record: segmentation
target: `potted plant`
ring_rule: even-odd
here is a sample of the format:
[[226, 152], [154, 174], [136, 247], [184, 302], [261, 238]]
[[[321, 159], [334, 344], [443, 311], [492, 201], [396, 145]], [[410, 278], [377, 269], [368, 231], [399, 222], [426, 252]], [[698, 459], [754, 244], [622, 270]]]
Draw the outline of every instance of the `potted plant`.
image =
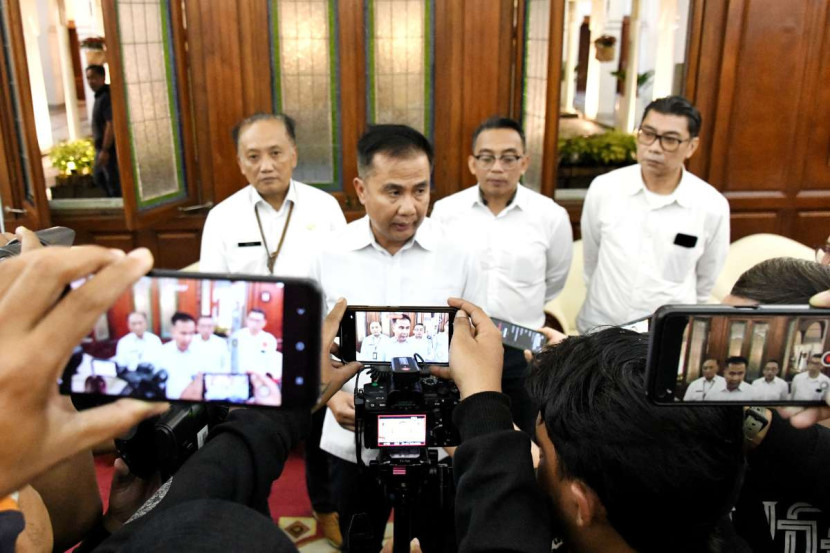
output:
[[603, 62], [609, 62], [614, 60], [615, 56], [615, 46], [617, 39], [610, 35], [602, 35], [594, 40], [595, 50], [596, 51], [595, 56], [598, 61]]
[[91, 36], [83, 39], [80, 43], [81, 50], [84, 50], [85, 57], [88, 65], [103, 65], [106, 61], [106, 53], [105, 55], [106, 46], [104, 37], [98, 36]]
[[558, 144], [559, 158], [557, 181], [557, 188], [587, 188], [595, 177], [620, 167], [636, 163], [636, 141], [633, 135], [616, 130], [612, 130], [605, 133], [587, 136], [579, 136], [566, 139], [560, 139]]
[[[652, 79], [654, 75], [654, 70], [649, 70], [643, 73], [638, 73], [637, 78], [637, 95], [639, 96], [640, 91], [642, 87], [649, 83]], [[624, 84], [626, 79], [626, 69], [621, 69], [616, 71], [611, 72], [611, 75], [615, 77]]]
[[50, 150], [49, 157], [53, 168], [57, 169], [59, 173], [56, 177], [55, 186], [51, 188], [52, 198], [69, 198], [100, 197], [105, 194], [95, 186], [92, 173], [94, 168], [95, 152], [91, 137], [77, 140], [60, 142]]

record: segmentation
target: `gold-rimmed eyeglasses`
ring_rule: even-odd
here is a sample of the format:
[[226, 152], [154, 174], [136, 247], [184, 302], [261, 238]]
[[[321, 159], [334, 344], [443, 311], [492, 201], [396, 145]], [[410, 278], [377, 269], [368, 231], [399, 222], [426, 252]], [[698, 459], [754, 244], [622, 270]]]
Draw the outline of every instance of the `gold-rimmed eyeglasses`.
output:
[[677, 150], [682, 143], [690, 141], [692, 139], [683, 139], [673, 136], [660, 135], [650, 130], [640, 128], [637, 132], [637, 139], [640, 144], [647, 145], [653, 144], [658, 139], [663, 150], [667, 152], [673, 152]]
[[524, 157], [524, 155], [512, 154], [504, 154], [497, 157], [491, 154], [481, 154], [472, 156], [476, 159], [476, 164], [483, 169], [490, 169], [498, 159], [503, 170], [508, 170], [515, 168], [520, 160]]

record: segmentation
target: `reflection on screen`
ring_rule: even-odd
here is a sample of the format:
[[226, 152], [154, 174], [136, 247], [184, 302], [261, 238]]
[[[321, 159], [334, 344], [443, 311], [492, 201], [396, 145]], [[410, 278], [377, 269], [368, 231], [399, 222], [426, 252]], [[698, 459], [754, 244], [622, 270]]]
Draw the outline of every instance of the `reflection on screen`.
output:
[[274, 383], [255, 396], [272, 405], [280, 399], [279, 386], [282, 376], [281, 353], [284, 283], [144, 277], [123, 294], [102, 318], [68, 364], [61, 381], [63, 392], [85, 393], [153, 399], [243, 402], [250, 398], [249, 374], [257, 375], [262, 383], [269, 379]]
[[357, 360], [364, 362], [378, 362], [389, 363], [394, 357], [414, 357], [416, 353], [426, 363], [447, 363], [449, 351], [449, 314], [445, 312], [403, 312], [357, 311], [355, 315], [355, 348]]
[[749, 313], [738, 316], [711, 315], [691, 317], [685, 328], [678, 362], [677, 383], [675, 394], [676, 401], [778, 402], [795, 401], [821, 401], [830, 386], [827, 365], [830, 365], [830, 345], [828, 341], [828, 328], [830, 321], [826, 316], [808, 315], [779, 316]]
[[378, 447], [392, 447], [396, 446], [401, 447], [413, 447], [426, 445], [426, 414], [420, 414], [416, 415], [378, 415]]

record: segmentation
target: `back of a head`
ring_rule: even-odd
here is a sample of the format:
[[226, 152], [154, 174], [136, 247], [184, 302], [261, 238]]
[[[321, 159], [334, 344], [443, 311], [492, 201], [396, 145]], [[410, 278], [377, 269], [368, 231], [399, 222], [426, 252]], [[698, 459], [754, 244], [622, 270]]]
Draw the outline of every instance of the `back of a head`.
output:
[[830, 289], [830, 268], [813, 261], [784, 257], [764, 260], [742, 273], [729, 294], [755, 301], [761, 304], [806, 304], [814, 294]]
[[727, 513], [735, 499], [743, 468], [742, 416], [740, 408], [707, 406], [690, 407], [656, 406], [646, 398], [645, 372], [648, 338], [638, 333], [617, 328], [609, 328], [589, 335], [569, 338], [558, 345], [545, 349], [535, 359], [528, 383], [531, 396], [538, 402], [547, 431], [555, 448], [559, 472], [562, 477], [581, 480], [596, 493], [606, 510], [609, 524], [632, 547], [640, 552], [661, 551], [707, 551], [716, 522]]
[[651, 110], [666, 115], [673, 115], [685, 117], [687, 120], [689, 133], [691, 137], [695, 137], [699, 135], [702, 122], [702, 117], [698, 109], [685, 98], [681, 96], [670, 96], [654, 100], [646, 106], [643, 115], [643, 121]]
[[434, 156], [432, 146], [426, 137], [418, 131], [406, 125], [388, 124], [373, 125], [362, 135], [357, 144], [358, 162], [358, 172], [361, 178], [366, 178], [371, 171], [372, 163], [375, 155], [380, 154], [394, 158], [410, 158], [423, 154], [427, 156], [430, 168], [432, 168]]

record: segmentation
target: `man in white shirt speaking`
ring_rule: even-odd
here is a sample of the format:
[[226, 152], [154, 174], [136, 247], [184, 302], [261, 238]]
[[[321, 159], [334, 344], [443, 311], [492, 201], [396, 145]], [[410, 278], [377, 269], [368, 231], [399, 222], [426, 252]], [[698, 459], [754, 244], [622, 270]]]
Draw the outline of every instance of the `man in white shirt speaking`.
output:
[[235, 332], [230, 339], [231, 372], [246, 373], [255, 373], [268, 376], [277, 381], [281, 380], [282, 372], [282, 353], [277, 350], [278, 344], [276, 337], [264, 329], [267, 322], [265, 312], [257, 307], [250, 310], [246, 318], [246, 326]]
[[156, 365], [156, 370], [165, 370], [168, 376], [166, 383], [166, 398], [175, 400], [180, 398], [182, 393], [198, 373], [203, 372], [202, 363], [202, 354], [192, 347], [193, 339], [196, 333], [196, 323], [194, 318], [186, 313], [176, 312], [172, 317], [171, 341], [161, 347]]
[[286, 115], [258, 113], [243, 120], [233, 130], [239, 168], [250, 184], [213, 208], [208, 214], [203, 231], [200, 258], [200, 270], [204, 272], [297, 276], [307, 276], [309, 257], [329, 232], [342, 229], [347, 222], [334, 196], [292, 179], [298, 160], [293, 120]]
[[745, 401], [754, 399], [753, 390], [752, 386], [744, 380], [748, 364], [747, 359], [741, 356], [732, 356], [726, 359], [726, 368], [724, 371], [724, 384], [716, 387], [711, 393], [707, 394], [705, 401]]
[[[382, 306], [446, 306], [447, 297], [458, 296], [478, 301], [480, 287], [473, 257], [451, 234], [441, 232], [426, 215], [429, 204], [433, 150], [428, 140], [418, 131], [404, 125], [377, 125], [371, 127], [358, 141], [358, 177], [354, 182], [356, 193], [367, 213], [365, 217], [349, 224], [344, 231], [335, 236], [312, 264], [311, 276], [321, 283], [329, 309], [342, 296], [351, 304]], [[346, 534], [353, 514], [367, 513], [371, 544], [366, 545], [366, 551], [378, 551], [391, 507], [389, 500], [374, 478], [358, 470], [354, 431], [354, 379], [329, 400], [320, 446], [335, 457], [332, 467], [345, 551], [351, 548]], [[432, 518], [433, 526], [426, 530], [440, 537], [440, 524], [434, 511], [419, 513]], [[425, 528], [416, 519], [413, 530], [427, 551], [424, 535], [418, 533]], [[368, 383], [368, 378], [362, 374], [360, 384]]]
[[226, 339], [214, 334], [216, 324], [212, 316], [208, 315], [203, 315], [198, 318], [197, 323], [197, 335], [193, 341], [193, 347], [202, 352], [204, 361], [203, 372], [214, 373], [226, 373], [230, 372], [230, 360], [228, 344]]
[[684, 163], [699, 147], [700, 112], [683, 97], [672, 96], [654, 101], [647, 106], [637, 137], [637, 163], [597, 177], [588, 190], [583, 207], [581, 223], [587, 296], [577, 319], [577, 327], [583, 333], [601, 325], [616, 325], [648, 315], [664, 304], [706, 302], [726, 257], [730, 239], [728, 202], [715, 188], [685, 170]]
[[[484, 310], [491, 316], [533, 329], [543, 327], [545, 322], [544, 305], [558, 295], [564, 286], [570, 267], [573, 248], [572, 229], [567, 211], [550, 199], [518, 183], [529, 165], [524, 134], [520, 125], [512, 119], [493, 117], [480, 124], [473, 135], [473, 152], [468, 159], [469, 170], [477, 179], [478, 184], [436, 202], [432, 214], [433, 219], [444, 224], [449, 232], [463, 238], [466, 244], [477, 252], [481, 274], [485, 281]], [[533, 409], [524, 386], [527, 364], [522, 351], [512, 348], [505, 348], [502, 386], [504, 393], [510, 396], [514, 421], [532, 436], [537, 410]]]

